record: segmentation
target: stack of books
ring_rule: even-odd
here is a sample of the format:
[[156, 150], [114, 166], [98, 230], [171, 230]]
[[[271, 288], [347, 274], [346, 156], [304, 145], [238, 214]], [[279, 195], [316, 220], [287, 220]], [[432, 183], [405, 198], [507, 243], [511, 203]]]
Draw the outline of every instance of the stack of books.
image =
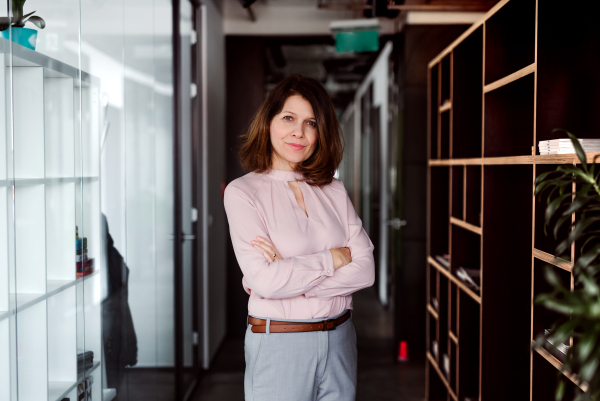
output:
[[[547, 350], [560, 361], [564, 363], [566, 358], [566, 356], [569, 350], [570, 346], [562, 343], [557, 344], [553, 341], [549, 339], [546, 339], [546, 342], [543, 347]], [[549, 329], [545, 329], [544, 331], [547, 336], [551, 333]]]
[[[538, 146], [540, 155], [561, 154], [575, 154], [575, 149], [570, 139], [554, 139], [556, 140], [539, 141]], [[600, 139], [595, 139], [586, 138], [582, 139], [578, 139], [585, 153], [594, 152], [600, 152]]]
[[456, 271], [456, 276], [471, 289], [477, 292], [481, 291], [480, 290], [480, 270], [474, 269], [467, 269], [460, 266]]
[[77, 363], [78, 373], [81, 373], [93, 367], [93, 363], [94, 353], [91, 351], [80, 351], [77, 355]]
[[449, 256], [448, 254], [443, 254], [445, 255], [436, 255], [435, 258], [438, 263], [447, 269], [450, 269], [450, 265]]
[[448, 355], [444, 353], [443, 358], [443, 369], [445, 373], [447, 378], [450, 379], [450, 360]]

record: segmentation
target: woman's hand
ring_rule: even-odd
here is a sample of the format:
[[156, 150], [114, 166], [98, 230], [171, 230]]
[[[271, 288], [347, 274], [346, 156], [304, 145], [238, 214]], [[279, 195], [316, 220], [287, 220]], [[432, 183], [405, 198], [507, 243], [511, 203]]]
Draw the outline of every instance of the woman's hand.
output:
[[279, 254], [272, 243], [266, 239], [260, 236], [257, 236], [257, 240], [250, 241], [255, 248], [263, 253], [263, 255], [267, 260], [270, 264], [276, 260], [281, 260], [283, 259]]
[[351, 253], [349, 248], [345, 247], [341, 248], [336, 248], [330, 249], [331, 254], [332, 252], [334, 268], [336, 270], [346, 265], [352, 261]]

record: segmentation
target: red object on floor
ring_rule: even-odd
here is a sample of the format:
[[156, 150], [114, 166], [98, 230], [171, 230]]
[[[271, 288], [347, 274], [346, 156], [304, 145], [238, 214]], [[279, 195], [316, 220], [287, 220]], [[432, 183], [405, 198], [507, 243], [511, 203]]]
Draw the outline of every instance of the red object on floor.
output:
[[405, 362], [409, 360], [408, 355], [408, 349], [407, 342], [405, 341], [401, 341], [399, 346], [398, 361]]

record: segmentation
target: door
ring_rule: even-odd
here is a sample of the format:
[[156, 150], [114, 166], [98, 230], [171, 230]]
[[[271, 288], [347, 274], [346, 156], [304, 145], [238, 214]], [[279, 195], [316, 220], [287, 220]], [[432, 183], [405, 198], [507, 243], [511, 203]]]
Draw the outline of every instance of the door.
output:
[[365, 229], [369, 234], [375, 247], [376, 275], [376, 288], [381, 303], [384, 307], [389, 304], [393, 261], [390, 257], [395, 254], [396, 244], [396, 237], [390, 234], [391, 230], [396, 231], [405, 223], [396, 217], [395, 189], [397, 150], [394, 146], [397, 131], [392, 128], [395, 115], [391, 108], [390, 95], [395, 92], [390, 89], [394, 82], [390, 80], [392, 43], [387, 42], [376, 61], [357, 91], [354, 102], [354, 141], [362, 146], [355, 151], [355, 162], [361, 166], [354, 178], [353, 189], [353, 199], [355, 207], [360, 213]]

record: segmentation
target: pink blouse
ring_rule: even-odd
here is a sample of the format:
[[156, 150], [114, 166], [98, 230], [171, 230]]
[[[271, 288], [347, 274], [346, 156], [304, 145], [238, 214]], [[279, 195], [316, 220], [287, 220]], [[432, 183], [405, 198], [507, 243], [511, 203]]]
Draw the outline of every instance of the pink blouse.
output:
[[[374, 247], [354, 209], [343, 183], [335, 178], [331, 184], [321, 187], [311, 186], [303, 181], [298, 182], [303, 195], [307, 214], [300, 208], [288, 183], [304, 177], [300, 173], [272, 169], [267, 173], [259, 174], [252, 172], [231, 182], [225, 189], [224, 204], [229, 224], [231, 238], [236, 257], [244, 276], [241, 284], [250, 296], [248, 307], [249, 314], [257, 317], [291, 319], [327, 318], [352, 308], [352, 293], [373, 285], [375, 277], [373, 251]], [[251, 242], [261, 236], [271, 241], [283, 259], [269, 263], [258, 249], [254, 248]], [[347, 247], [351, 250], [352, 262], [336, 270], [333, 267], [333, 258], [329, 249]]]

